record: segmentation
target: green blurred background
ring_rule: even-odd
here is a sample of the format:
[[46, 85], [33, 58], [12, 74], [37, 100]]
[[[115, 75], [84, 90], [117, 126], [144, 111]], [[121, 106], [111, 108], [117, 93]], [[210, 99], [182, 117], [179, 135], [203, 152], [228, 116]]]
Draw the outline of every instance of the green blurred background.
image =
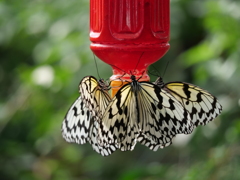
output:
[[[0, 81], [1, 85], [0, 98], [0, 180], [75, 180], [79, 179], [84, 180], [96, 179], [103, 180], [109, 179], [128, 180], [136, 179], [141, 180], [175, 179], [192, 180], [211, 180], [240, 179], [240, 94], [240, 0], [171, 0], [171, 50], [155, 65], [162, 74], [168, 61], [171, 61], [164, 76], [165, 82], [172, 81], [184, 81], [195, 84], [209, 91], [215, 95], [223, 106], [223, 112], [217, 119], [206, 126], [197, 128], [192, 135], [178, 137], [172, 146], [154, 152], [138, 144], [133, 152], [122, 152], [118, 151], [107, 157], [102, 157], [93, 151], [90, 145], [78, 145], [66, 143], [61, 136], [61, 123], [69, 107], [78, 96], [78, 83], [85, 75], [93, 75], [97, 77], [92, 53], [89, 48], [89, 0], [23, 0], [19, 1], [3, 0], [0, 3]], [[111, 68], [98, 60], [98, 67], [101, 77], [106, 78], [111, 77]], [[152, 77], [153, 81], [157, 77]]]

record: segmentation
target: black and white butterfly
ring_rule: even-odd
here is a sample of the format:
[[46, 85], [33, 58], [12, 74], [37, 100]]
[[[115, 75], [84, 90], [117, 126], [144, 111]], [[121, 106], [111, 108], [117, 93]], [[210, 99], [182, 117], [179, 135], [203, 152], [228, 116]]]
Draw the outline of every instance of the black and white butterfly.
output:
[[155, 82], [156, 85], [170, 94], [181, 103], [184, 107], [189, 113], [194, 126], [202, 125], [206, 125], [207, 123], [211, 121], [215, 118], [220, 114], [222, 110], [222, 106], [221, 105], [218, 101], [216, 97], [211, 94], [207, 91], [195, 85], [189, 83], [176, 81], [177, 82], [170, 82], [165, 84], [160, 76]]
[[99, 81], [94, 77], [92, 76], [85, 76], [81, 81], [79, 86], [79, 90], [81, 94], [79, 98], [75, 101], [68, 111], [62, 124], [62, 136], [67, 142], [71, 142], [79, 144], [85, 144], [87, 141], [91, 144], [94, 150], [104, 156], [108, 156], [118, 148], [117, 145], [111, 144], [104, 146], [99, 146], [97, 138], [98, 138], [99, 121], [101, 120], [103, 113], [107, 107], [111, 99], [108, 93], [109, 88], [101, 78]]
[[99, 136], [99, 142], [103, 147], [107, 144], [118, 144], [120, 149], [124, 151], [133, 149], [137, 141], [138, 141], [147, 146], [151, 149], [156, 149], [151, 145], [156, 145], [160, 147], [171, 143], [173, 137], [177, 134], [182, 134], [180, 133], [188, 134], [192, 132], [193, 126], [188, 112], [176, 98], [166, 91], [153, 83], [147, 82], [139, 82], [134, 75], [131, 75], [131, 81], [120, 88], [107, 107], [100, 123]]
[[[189, 83], [177, 81], [175, 82], [164, 83], [162, 78], [160, 76], [154, 83], [162, 89], [169, 93], [177, 99], [189, 113], [194, 126], [205, 125], [214, 119], [220, 114], [222, 110], [222, 106], [221, 105], [218, 101], [216, 97], [211, 94], [207, 91], [195, 85]], [[150, 140], [141, 135], [138, 141], [147, 146], [152, 150], [157, 150], [157, 149], [165, 147], [171, 144], [173, 142], [170, 142], [166, 144], [156, 144], [156, 142]]]

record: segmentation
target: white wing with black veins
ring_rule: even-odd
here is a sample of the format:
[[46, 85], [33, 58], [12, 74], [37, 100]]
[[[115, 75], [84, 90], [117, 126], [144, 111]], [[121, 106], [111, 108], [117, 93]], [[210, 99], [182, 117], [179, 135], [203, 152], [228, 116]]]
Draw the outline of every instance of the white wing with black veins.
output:
[[100, 86], [98, 82], [95, 78], [91, 76], [86, 76], [81, 82], [79, 86], [81, 95], [73, 104], [67, 113], [64, 120], [62, 124], [62, 135], [65, 140], [69, 142], [80, 144], [84, 144], [87, 142], [89, 142], [94, 150], [104, 156], [107, 156], [114, 152], [117, 148], [117, 144], [109, 144], [105, 146], [99, 146], [97, 142], [98, 142], [98, 135], [99, 121], [101, 120], [102, 114], [108, 105], [110, 100], [110, 96], [109, 96], [107, 91]]
[[211, 94], [207, 91], [195, 85], [183, 82], [171, 82], [164, 84], [161, 77], [160, 77], [156, 80], [155, 84], [156, 84], [161, 88], [162, 88], [176, 98], [183, 106], [189, 112], [191, 120], [195, 126], [201, 125], [205, 125], [214, 119], [220, 114], [222, 110], [222, 106], [221, 105], [218, 101], [216, 97]]

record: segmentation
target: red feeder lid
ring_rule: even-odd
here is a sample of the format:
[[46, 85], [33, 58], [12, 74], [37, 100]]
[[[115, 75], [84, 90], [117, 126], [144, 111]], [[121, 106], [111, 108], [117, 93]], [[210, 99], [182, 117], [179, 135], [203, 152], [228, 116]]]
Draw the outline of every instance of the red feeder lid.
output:
[[[90, 37], [91, 43], [90, 47], [94, 54], [103, 61], [112, 66], [113, 70], [113, 74], [111, 78], [113, 87], [119, 86], [123, 84], [118, 78], [129, 80], [133, 70], [136, 78], [143, 77], [138, 81], [150, 81], [149, 77], [146, 72], [148, 66], [161, 58], [168, 50], [170, 46], [168, 42], [169, 40], [169, 27], [170, 23], [169, 14], [169, 0], [123, 0], [119, 1], [111, 0], [90, 0]], [[113, 88], [113, 96], [119, 87], [115, 89]]]

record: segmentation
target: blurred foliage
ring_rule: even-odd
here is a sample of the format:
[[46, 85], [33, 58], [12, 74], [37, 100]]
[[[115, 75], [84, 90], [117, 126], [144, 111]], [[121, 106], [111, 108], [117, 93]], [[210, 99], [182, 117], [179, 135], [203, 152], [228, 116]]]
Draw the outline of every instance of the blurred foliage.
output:
[[[134, 152], [116, 152], [108, 157], [102, 157], [91, 149], [91, 145], [82, 145], [68, 144], [62, 139], [60, 130], [62, 121], [69, 107], [78, 96], [78, 84], [81, 78], [89, 74], [89, 69], [96, 69], [94, 63], [92, 54], [89, 48], [88, 26], [89, 16], [89, 0], [83, 0], [35, 0], [7, 1], [1, 0], [0, 5], [0, 81], [1, 85], [0, 98], [0, 179], [15, 180], [35, 180], [69, 180], [110, 179], [129, 180], [133, 179], [146, 180], [171, 179], [196, 180], [223, 180], [228, 179], [235, 180], [240, 179], [240, 108], [240, 64], [240, 1], [236, 0], [171, 0], [171, 49], [163, 58], [153, 65], [163, 72], [168, 60], [170, 63], [164, 76], [166, 82], [175, 80], [190, 82], [208, 90], [218, 97], [223, 107], [223, 112], [217, 119], [206, 126], [197, 128], [192, 135], [178, 137], [171, 147], [153, 152], [138, 144]], [[98, 66], [101, 77], [108, 78], [111, 74], [111, 68], [98, 60]], [[92, 70], [91, 75], [97, 76], [96, 72]]]

